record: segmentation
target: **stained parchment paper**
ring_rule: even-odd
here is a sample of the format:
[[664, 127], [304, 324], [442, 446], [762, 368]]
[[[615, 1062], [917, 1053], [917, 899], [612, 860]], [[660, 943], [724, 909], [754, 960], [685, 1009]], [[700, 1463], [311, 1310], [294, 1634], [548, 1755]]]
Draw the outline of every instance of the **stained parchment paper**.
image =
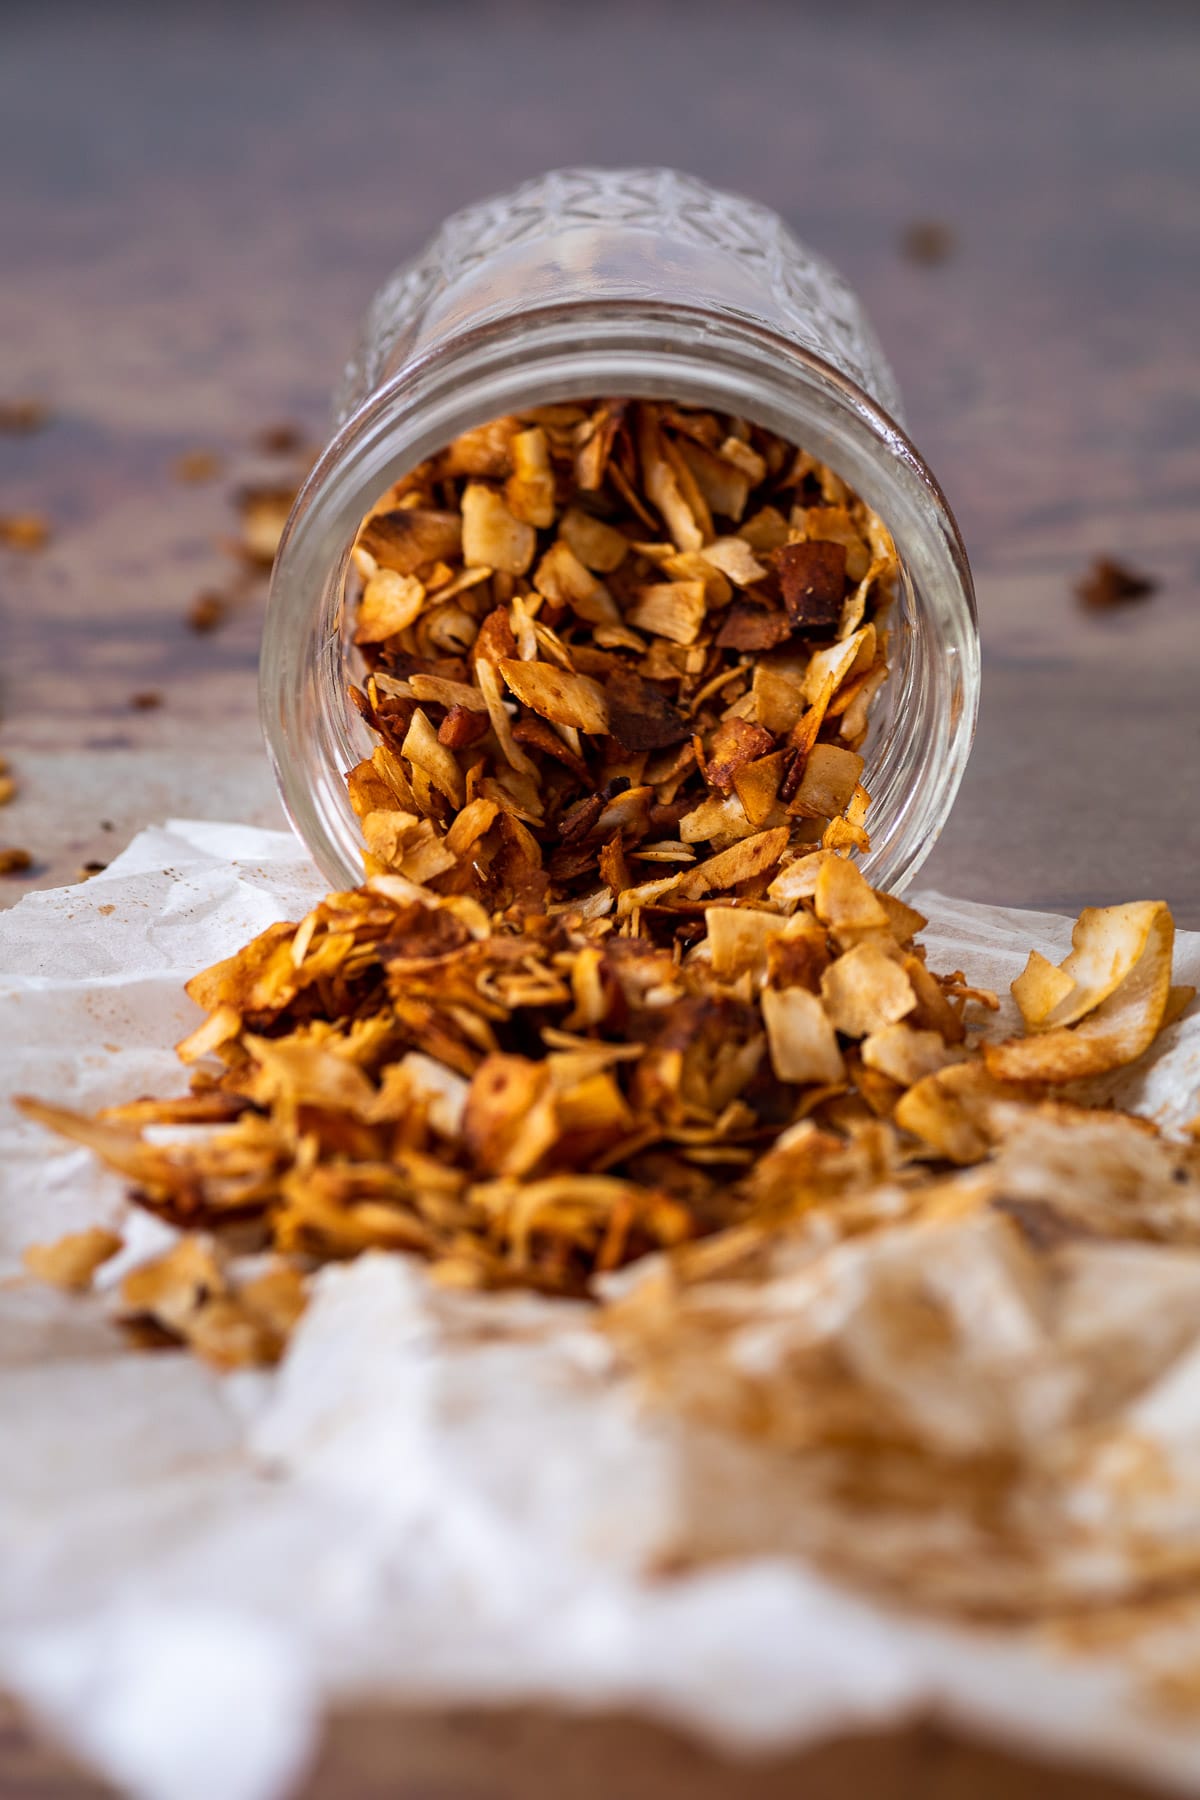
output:
[[[1200, 1792], [1200, 1718], [1168, 1717], [1147, 1704], [1143, 1667], [1119, 1645], [1082, 1652], [1041, 1631], [970, 1628], [880, 1604], [797, 1559], [751, 1555], [662, 1579], [695, 1498], [696, 1460], [683, 1423], [648, 1413], [581, 1304], [437, 1290], [412, 1261], [376, 1254], [328, 1271], [279, 1371], [219, 1377], [186, 1355], [129, 1350], [106, 1318], [104, 1290], [169, 1231], [125, 1204], [120, 1183], [3, 1107], [0, 1123], [0, 1682], [114, 1783], [149, 1800], [278, 1800], [299, 1778], [328, 1708], [351, 1699], [405, 1703], [534, 1701], [649, 1711], [734, 1748], [775, 1749], [925, 1713], [1053, 1755], [1129, 1770], [1176, 1791]], [[232, 825], [177, 822], [143, 832], [107, 870], [82, 887], [31, 894], [0, 920], [0, 1095], [22, 1090], [89, 1107], [186, 1087], [170, 1046], [198, 1021], [181, 983], [276, 919], [301, 917], [325, 885], [290, 835]], [[931, 964], [1005, 992], [1034, 944], [1057, 961], [1069, 946], [1070, 920], [924, 896]], [[119, 1225], [128, 1245], [84, 1300], [37, 1287], [20, 1275], [21, 1247], [94, 1222]], [[1116, 1097], [1172, 1126], [1198, 1111], [1200, 1019], [1175, 1025], [1152, 1065], [1125, 1076]], [[1200, 1332], [1142, 1409], [1147, 1428], [1175, 1453], [1200, 1449]], [[1200, 934], [1177, 940], [1176, 981], [1200, 981]], [[1177, 1629], [1178, 1657], [1200, 1659], [1200, 1623]]]

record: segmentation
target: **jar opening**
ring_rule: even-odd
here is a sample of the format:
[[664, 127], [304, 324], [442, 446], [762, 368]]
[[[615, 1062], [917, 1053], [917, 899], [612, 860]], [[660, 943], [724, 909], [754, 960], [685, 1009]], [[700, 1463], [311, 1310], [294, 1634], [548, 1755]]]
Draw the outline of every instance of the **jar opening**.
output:
[[689, 308], [600, 303], [523, 313], [518, 330], [495, 321], [416, 361], [345, 423], [301, 493], [277, 560], [263, 651], [263, 719], [285, 802], [296, 826], [335, 886], [353, 885], [361, 876], [361, 838], [345, 789], [345, 772], [371, 749], [372, 738], [346, 697], [344, 590], [351, 546], [363, 515], [396, 478], [470, 428], [506, 413], [603, 394], [670, 401], [739, 415], [802, 447], [831, 468], [885, 521], [900, 554], [901, 582], [893, 628], [892, 665], [866, 748], [872, 847], [860, 860], [869, 882], [896, 891], [905, 885], [931, 848], [962, 774], [973, 726], [978, 681], [973, 602], [967, 561], [947, 506], [924, 464], [897, 426], [842, 374], [751, 320]]

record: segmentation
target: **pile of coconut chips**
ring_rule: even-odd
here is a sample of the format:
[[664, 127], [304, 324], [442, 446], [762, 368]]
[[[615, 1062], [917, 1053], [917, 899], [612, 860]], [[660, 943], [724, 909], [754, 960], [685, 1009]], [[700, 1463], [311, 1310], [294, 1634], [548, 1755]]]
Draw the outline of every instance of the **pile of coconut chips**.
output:
[[[492, 421], [407, 475], [366, 518], [354, 554], [355, 703], [376, 734], [374, 753], [347, 775], [365, 840], [365, 882], [262, 936], [188, 985], [206, 1018], [180, 1047], [191, 1091], [82, 1115], [30, 1098], [24, 1110], [127, 1176], [134, 1200], [180, 1232], [173, 1249], [125, 1275], [114, 1306], [137, 1342], [182, 1343], [221, 1368], [278, 1360], [320, 1265], [375, 1249], [416, 1255], [441, 1283], [606, 1299], [611, 1272], [658, 1253], [596, 1316], [659, 1402], [768, 1455], [789, 1505], [765, 1536], [953, 1604], [1004, 1611], [1068, 1598], [1112, 1541], [1126, 1435], [1104, 1438], [1105, 1420], [1178, 1338], [1186, 1311], [1131, 1305], [1089, 1336], [1090, 1248], [1123, 1239], [1161, 1247], [1200, 1240], [1200, 1149], [1097, 1102], [1097, 1081], [1141, 1058], [1194, 997], [1172, 983], [1173, 920], [1161, 902], [1085, 910], [1061, 966], [1034, 954], [1012, 989], [1025, 1029], [1007, 1040], [985, 1029], [997, 997], [926, 963], [917, 910], [868, 886], [851, 857], [868, 844], [863, 752], [871, 703], [888, 676], [886, 619], [899, 571], [887, 531], [860, 501], [811, 457], [745, 421], [673, 406], [600, 401]], [[121, 1239], [96, 1229], [28, 1251], [31, 1274], [84, 1288]], [[1159, 1580], [1200, 1555], [1186, 1532], [1169, 1554], [1149, 1526]], [[1099, 1483], [1087, 1519], [1065, 1506], [1083, 1460]], [[1112, 1587], [1125, 1592], [1141, 1550], [1123, 1543]]]

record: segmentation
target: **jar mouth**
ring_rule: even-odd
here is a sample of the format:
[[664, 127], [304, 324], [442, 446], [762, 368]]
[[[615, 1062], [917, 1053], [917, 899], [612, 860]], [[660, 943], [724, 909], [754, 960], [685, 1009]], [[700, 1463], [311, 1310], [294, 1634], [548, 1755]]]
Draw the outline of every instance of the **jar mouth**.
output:
[[375, 741], [347, 697], [345, 590], [350, 551], [363, 516], [393, 481], [471, 426], [533, 405], [603, 396], [669, 399], [740, 415], [791, 440], [834, 469], [886, 523], [900, 556], [901, 580], [891, 623], [891, 676], [879, 694], [865, 749], [871, 847], [858, 861], [871, 884], [898, 893], [910, 882], [937, 840], [962, 778], [974, 733], [979, 693], [979, 653], [974, 593], [966, 554], [950, 508], [928, 468], [899, 425], [834, 366], [752, 319], [711, 309], [623, 299], [549, 306], [489, 322], [416, 358], [341, 425], [298, 497], [275, 558], [259, 668], [261, 720], [283, 803], [298, 833], [336, 890], [362, 881], [361, 838], [344, 777]]

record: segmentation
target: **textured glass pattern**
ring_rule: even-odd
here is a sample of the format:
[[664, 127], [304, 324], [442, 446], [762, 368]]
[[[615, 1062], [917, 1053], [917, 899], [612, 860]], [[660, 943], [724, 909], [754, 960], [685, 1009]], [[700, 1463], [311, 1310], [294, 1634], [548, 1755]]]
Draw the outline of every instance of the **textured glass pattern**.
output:
[[449, 219], [421, 255], [397, 271], [376, 294], [338, 396], [339, 422], [355, 410], [410, 357], [446, 333], [543, 303], [647, 297], [753, 318], [822, 358], [898, 420], [899, 401], [891, 371], [853, 293], [835, 269], [800, 243], [770, 209], [670, 170], [577, 170], [554, 171], [497, 198], [470, 206]]

